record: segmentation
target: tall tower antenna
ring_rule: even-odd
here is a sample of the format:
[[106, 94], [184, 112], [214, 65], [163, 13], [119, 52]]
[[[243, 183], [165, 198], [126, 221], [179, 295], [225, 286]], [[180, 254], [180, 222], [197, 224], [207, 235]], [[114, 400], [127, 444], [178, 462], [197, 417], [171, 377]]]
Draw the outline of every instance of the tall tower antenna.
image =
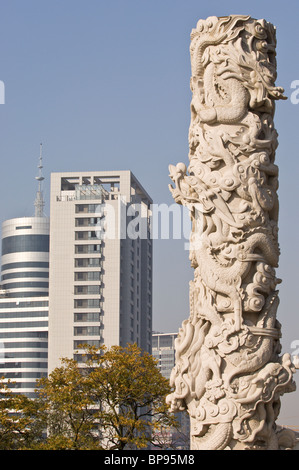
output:
[[44, 178], [42, 175], [42, 167], [43, 169], [42, 160], [42, 142], [40, 145], [40, 152], [38, 170], [39, 168], [39, 174], [35, 178], [38, 182], [38, 188], [34, 205], [35, 205], [35, 217], [44, 217], [44, 206], [45, 204], [43, 196], [42, 185]]

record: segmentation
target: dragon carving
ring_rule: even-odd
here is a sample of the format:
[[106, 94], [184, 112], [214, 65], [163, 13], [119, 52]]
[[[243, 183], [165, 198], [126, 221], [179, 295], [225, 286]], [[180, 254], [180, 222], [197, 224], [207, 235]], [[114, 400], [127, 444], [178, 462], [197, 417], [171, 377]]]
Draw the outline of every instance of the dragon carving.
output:
[[190, 282], [190, 317], [183, 322], [176, 341], [176, 363], [170, 379], [173, 390], [167, 399], [174, 411], [187, 409], [191, 418], [191, 449], [269, 449], [292, 448], [295, 441], [292, 432], [285, 429], [278, 431], [275, 423], [280, 410], [280, 396], [295, 389], [293, 378], [295, 368], [289, 354], [280, 355], [280, 327], [276, 314], [279, 301], [275, 271], [279, 260], [278, 229], [278, 169], [274, 162], [277, 145], [277, 134], [273, 122], [275, 100], [285, 99], [282, 88], [276, 86], [275, 27], [264, 20], [256, 20], [248, 16], [233, 15], [226, 17], [211, 17], [206, 20], [200, 20], [191, 35], [191, 120], [189, 134], [189, 168], [183, 163], [170, 166], [170, 176], [174, 184], [170, 189], [175, 200], [189, 209], [192, 222], [192, 231], [190, 237], [190, 259], [194, 272], [194, 280]]

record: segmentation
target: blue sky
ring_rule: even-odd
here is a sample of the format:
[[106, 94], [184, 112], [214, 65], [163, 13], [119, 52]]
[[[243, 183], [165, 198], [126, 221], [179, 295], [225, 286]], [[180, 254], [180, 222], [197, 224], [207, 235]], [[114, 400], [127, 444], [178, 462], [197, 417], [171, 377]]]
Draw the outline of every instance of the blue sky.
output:
[[[277, 103], [275, 121], [279, 136], [277, 160], [280, 170], [280, 229], [279, 234], [281, 253], [278, 275], [283, 281], [280, 287], [280, 305], [278, 317], [283, 327], [283, 351], [293, 353], [292, 345], [299, 337], [298, 309], [296, 295], [298, 279], [298, 191], [299, 105], [291, 103], [291, 83], [299, 79], [298, 40], [299, 4], [297, 0], [285, 2], [267, 1], [165, 0], [0, 0], [0, 79], [5, 83], [5, 105], [0, 105], [1, 204], [0, 223], [8, 218], [33, 215], [39, 145], [43, 141], [45, 185], [45, 195], [48, 203], [50, 173], [58, 171], [105, 170], [131, 169], [157, 204], [173, 203], [169, 191], [168, 164], [188, 160], [188, 135], [191, 93], [189, 88], [190, 72], [189, 44], [190, 32], [199, 19], [213, 15], [246, 14], [273, 22], [277, 28], [278, 85], [285, 88], [288, 101]], [[182, 321], [188, 317], [188, 284], [193, 275], [183, 240], [156, 240], [154, 246], [154, 328], [159, 331], [177, 331]], [[299, 424], [299, 415], [287, 408], [280, 419], [287, 424]], [[298, 408], [298, 391], [285, 399]]]

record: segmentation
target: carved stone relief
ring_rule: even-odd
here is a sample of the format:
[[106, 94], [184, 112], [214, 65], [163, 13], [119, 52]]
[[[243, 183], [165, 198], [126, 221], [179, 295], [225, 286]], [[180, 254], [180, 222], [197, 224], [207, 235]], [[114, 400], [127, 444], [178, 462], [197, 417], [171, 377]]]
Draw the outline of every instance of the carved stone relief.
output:
[[277, 431], [276, 422], [280, 408], [280, 396], [295, 389], [293, 378], [295, 368], [289, 354], [280, 355], [281, 328], [276, 316], [279, 301], [277, 287], [280, 281], [276, 276], [279, 257], [278, 232], [278, 168], [275, 162], [277, 135], [273, 121], [276, 100], [285, 99], [282, 88], [276, 86], [275, 27], [264, 20], [256, 20], [248, 16], [233, 15], [226, 17], [212, 17], [199, 21], [191, 36], [191, 120], [189, 134], [189, 168], [183, 163], [170, 166], [170, 176], [174, 184], [170, 188], [175, 201], [189, 208], [192, 224], [192, 231], [190, 237], [190, 259], [195, 278], [190, 283], [190, 317], [183, 322], [176, 343], [176, 364], [171, 376], [173, 392], [167, 399], [174, 411], [187, 409], [191, 418], [191, 449], [270, 449], [293, 448], [295, 436], [288, 430]]

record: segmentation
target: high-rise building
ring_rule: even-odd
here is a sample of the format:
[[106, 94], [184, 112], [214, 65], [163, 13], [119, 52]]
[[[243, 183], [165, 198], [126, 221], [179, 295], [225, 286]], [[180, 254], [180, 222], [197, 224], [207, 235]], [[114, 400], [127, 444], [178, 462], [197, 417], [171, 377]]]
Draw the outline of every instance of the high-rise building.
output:
[[153, 333], [152, 338], [152, 354], [154, 358], [158, 361], [158, 366], [161, 373], [165, 378], [169, 379], [173, 368], [175, 365], [175, 341], [177, 337], [177, 333]]
[[6, 220], [2, 226], [2, 254], [0, 304], [0, 375], [12, 381], [10, 389], [33, 397], [37, 379], [46, 375], [59, 364], [62, 357], [72, 357], [81, 361], [79, 346], [87, 343], [97, 347], [103, 344], [107, 346], [118, 345], [124, 346], [130, 342], [135, 342], [144, 350], [151, 352], [152, 318], [152, 242], [150, 236], [151, 199], [130, 171], [111, 172], [55, 173], [51, 175], [51, 218], [45, 217], [42, 187], [42, 159], [40, 155], [37, 195], [35, 201], [35, 216]]
[[2, 246], [1, 269], [1, 284], [3, 292], [6, 297], [14, 298], [23, 297], [33, 297], [48, 296], [49, 288], [49, 219], [45, 217], [25, 217], [21, 218], [16, 218], [4, 221], [2, 225]]
[[47, 375], [48, 333], [48, 303], [49, 281], [49, 218], [45, 217], [43, 212], [44, 202], [41, 184], [43, 180], [41, 172], [42, 168], [42, 158], [40, 153], [38, 182], [39, 182], [35, 205], [35, 216], [29, 217], [14, 218], [3, 222], [2, 227], [1, 287], [0, 298], [0, 375], [12, 381], [10, 386], [13, 390], [33, 397], [36, 386], [36, 379]]
[[48, 297], [42, 297], [6, 298], [0, 298], [0, 376], [11, 381], [9, 387], [14, 391], [31, 397], [35, 397], [36, 380], [47, 376], [48, 334]]
[[[158, 361], [157, 365], [161, 373], [166, 379], [170, 379], [171, 372], [175, 365], [176, 354], [175, 341], [178, 335], [177, 333], [153, 333], [152, 338], [152, 356]], [[189, 437], [190, 429], [189, 418], [186, 412], [182, 412], [176, 413], [176, 417], [179, 424], [178, 429], [170, 429], [162, 436], [165, 441], [173, 444], [177, 449], [189, 449]]]
[[128, 342], [135, 342], [144, 350], [151, 352], [152, 318], [152, 242], [150, 237], [151, 199], [130, 171], [54, 173], [51, 176], [50, 243], [49, 313], [49, 372], [59, 365], [61, 357], [73, 357], [80, 362], [81, 358], [79, 346], [86, 344], [97, 346], [104, 344], [108, 347], [114, 345], [126, 346]]

